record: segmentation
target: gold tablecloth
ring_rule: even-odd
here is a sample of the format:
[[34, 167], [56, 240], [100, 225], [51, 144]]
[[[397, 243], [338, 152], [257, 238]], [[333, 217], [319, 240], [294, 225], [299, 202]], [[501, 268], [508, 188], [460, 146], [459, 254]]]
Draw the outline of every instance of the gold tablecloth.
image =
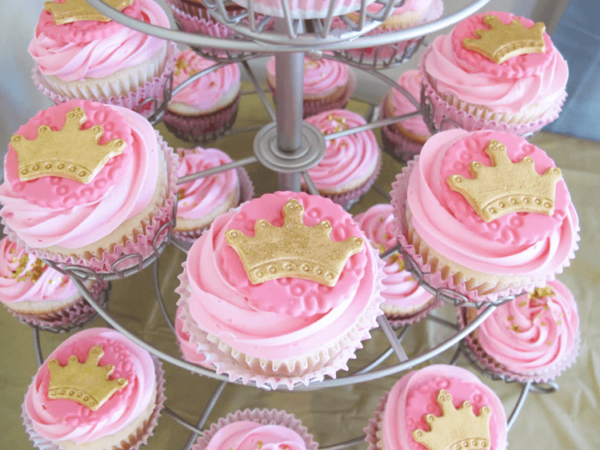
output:
[[[560, 391], [551, 395], [530, 395], [521, 414], [509, 435], [510, 449], [515, 450], [552, 449], [588, 450], [600, 447], [600, 308], [593, 307], [600, 288], [600, 240], [599, 236], [600, 144], [543, 132], [534, 137], [533, 142], [546, 150], [562, 169], [581, 220], [581, 241], [576, 260], [559, 277], [573, 291], [579, 306], [583, 344], [577, 363], [559, 379]], [[323, 446], [360, 436], [377, 405], [379, 397], [397, 381], [398, 375], [366, 383], [314, 392], [267, 392], [251, 387], [227, 385], [207, 424], [230, 412], [247, 408], [273, 408], [284, 409], [300, 418]], [[0, 405], [0, 448], [10, 450], [33, 448], [22, 426], [21, 405], [28, 386], [36, 371], [31, 328], [20, 323], [3, 309], [0, 313], [0, 380], [2, 393]], [[179, 356], [175, 340], [165, 323], [155, 299], [151, 267], [142, 273], [114, 283], [109, 309], [111, 313], [137, 335], [164, 351]], [[164, 363], [166, 374], [166, 393], [168, 406], [189, 421], [196, 423], [218, 382]], [[170, 314], [174, 318], [177, 297], [174, 292], [185, 254], [171, 245], [160, 258], [160, 285]], [[183, 447], [191, 433], [164, 414], [146, 448], [176, 450]], [[407, 354], [414, 355], [443, 340], [448, 334], [447, 330], [423, 320], [411, 329], [404, 342]], [[242, 97], [236, 128], [265, 124], [269, 118], [255, 95]], [[247, 132], [223, 139], [214, 144], [236, 159], [252, 154], [253, 133]], [[350, 370], [363, 366], [385, 350], [387, 342], [380, 331], [375, 330], [372, 338], [358, 354], [358, 359], [350, 362]], [[259, 195], [277, 189], [277, 176], [255, 163], [247, 168]], [[521, 386], [482, 379], [499, 394], [508, 413], [513, 409]], [[402, 166], [384, 154], [384, 164], [377, 183], [387, 190]], [[46, 355], [68, 336], [41, 332], [43, 354]], [[373, 189], [351, 212], [357, 213], [386, 200]], [[175, 139], [161, 124], [158, 128], [172, 146], [191, 147]], [[349, 108], [361, 113], [366, 111], [366, 104], [352, 102]], [[438, 363], [447, 362], [453, 353], [449, 351], [433, 360]], [[440, 314], [453, 318], [452, 308], [446, 306]], [[394, 355], [382, 366], [397, 363]], [[104, 326], [104, 322], [98, 318], [91, 326]], [[459, 365], [468, 366], [463, 357]], [[354, 448], [366, 448], [364, 443]]]

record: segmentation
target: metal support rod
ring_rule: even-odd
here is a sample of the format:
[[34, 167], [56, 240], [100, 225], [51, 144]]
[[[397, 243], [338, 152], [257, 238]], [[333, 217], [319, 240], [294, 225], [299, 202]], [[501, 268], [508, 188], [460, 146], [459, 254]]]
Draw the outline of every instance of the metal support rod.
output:
[[247, 165], [252, 164], [258, 161], [254, 155], [250, 157], [244, 158], [236, 161], [218, 166], [199, 172], [188, 175], [181, 178], [177, 181], [177, 185], [181, 185], [197, 179], [204, 178], [210, 176], [233, 169]]
[[33, 328], [33, 338], [35, 354], [36, 362], [39, 368], [42, 365], [44, 360], [41, 348], [41, 345], [39, 337], [39, 331], [37, 328]]
[[350, 128], [337, 132], [325, 135], [324, 137], [326, 141], [335, 139], [365, 131], [377, 128], [396, 123], [402, 121], [410, 119], [414, 117], [421, 116], [420, 111], [416, 111], [411, 113], [384, 119], [369, 123], [361, 126]]
[[456, 331], [457, 325], [451, 322], [444, 319], [431, 314], [430, 314], [426, 316], [426, 320], [430, 320], [436, 323]]
[[452, 357], [448, 363], [450, 365], [456, 365], [460, 357], [462, 352], [461, 347], [461, 345], [459, 345], [456, 350]]
[[[197, 425], [197, 429], [202, 429], [207, 421], [210, 414], [214, 408], [227, 383], [222, 381], [217, 387], [214, 392], [209, 401]], [[196, 432], [193, 432], [183, 450], [189, 450], [197, 439], [198, 435]]]
[[514, 408], [507, 422], [507, 431], [510, 431], [523, 407], [528, 394], [531, 387], [532, 382], [530, 381], [523, 384], [522, 390], [520, 395]]
[[243, 61], [242, 65], [255, 88], [255, 91], [262, 103], [270, 117], [274, 122], [276, 119], [276, 114], [271, 103], [267, 98], [263, 89], [260, 85], [256, 78], [247, 61]]
[[154, 262], [153, 271], [153, 278], [156, 296], [162, 314], [165, 319], [165, 321], [173, 333], [173, 334], [177, 334], [172, 320], [169, 316], [165, 306], [160, 288], [159, 279], [159, 258]]
[[388, 249], [380, 255], [379, 255], [381, 259], [385, 259], [389, 257], [395, 253], [398, 252], [398, 247], [397, 245]]
[[164, 412], [172, 418], [181, 425], [183, 426], [194, 433], [201, 434], [202, 430], [195, 426], [191, 424], [184, 419], [169, 408], [166, 405], [164, 408]]
[[319, 446], [320, 450], [341, 450], [352, 446], [355, 445], [363, 443], [365, 439], [365, 435], [363, 435], [356, 438], [340, 443], [329, 446]]
[[377, 321], [388, 340], [391, 346], [399, 360], [401, 364], [409, 359], [401, 345], [392, 327], [387, 319], [385, 315], [381, 314], [377, 319]]
[[305, 171], [301, 173], [304, 180], [308, 188], [310, 194], [315, 195], [320, 195], [319, 191], [313, 181], [308, 172], [309, 171]]
[[[359, 370], [353, 373], [352, 375], [358, 375], [370, 372], [386, 360], [395, 350], [391, 347], [382, 354], [375, 360], [366, 366]], [[410, 327], [410, 324], [402, 328], [400, 332], [397, 336], [398, 342], [402, 342], [403, 339]]]
[[382, 188], [376, 184], [373, 184], [373, 188], [389, 202], [390, 200], [391, 202], [391, 197], [389, 193], [387, 192]]

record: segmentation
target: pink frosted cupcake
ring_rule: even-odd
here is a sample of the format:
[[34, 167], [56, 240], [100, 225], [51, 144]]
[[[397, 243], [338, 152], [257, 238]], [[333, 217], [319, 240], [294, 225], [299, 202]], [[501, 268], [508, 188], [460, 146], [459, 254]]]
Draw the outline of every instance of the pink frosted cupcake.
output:
[[434, 114], [433, 121], [436, 127], [446, 129], [452, 127], [452, 123], [442, 124], [443, 119], [449, 119], [465, 130], [491, 129], [505, 131], [520, 135], [536, 131], [557, 117], [566, 96], [565, 88], [568, 76], [567, 64], [546, 33], [544, 23], [534, 24], [531, 20], [503, 12], [488, 12], [474, 15], [459, 23], [450, 34], [437, 37], [421, 59], [421, 69], [427, 95], [433, 104]]
[[26, 430], [34, 444], [38, 449], [76, 450], [91, 449], [136, 450], [147, 441], [157, 423], [164, 401], [163, 372], [160, 362], [145, 351], [115, 331], [104, 328], [93, 328], [75, 334], [65, 341], [53, 352], [39, 369], [25, 397], [23, 408], [23, 417]]
[[72, 100], [40, 112], [13, 135], [5, 159], [5, 181], [0, 187], [1, 216], [7, 235], [20, 246], [26, 246], [27, 252], [38, 257], [66, 264], [78, 264], [100, 271], [121, 270], [140, 261], [132, 259], [115, 267], [111, 266], [121, 257], [136, 253], [147, 259], [153, 252], [153, 241], [158, 246], [164, 238], [164, 231], [157, 236], [160, 228], [171, 220], [176, 191], [176, 158], [147, 120], [138, 114], [125, 108], [80, 100]]
[[[421, 115], [410, 119], [395, 123], [391, 125], [383, 127], [384, 136], [393, 153], [405, 161], [408, 161], [418, 154], [426, 140], [431, 136], [431, 134]], [[384, 117], [396, 117], [418, 111], [412, 102], [397, 89], [392, 89], [383, 101], [382, 112]], [[415, 70], [410, 70], [403, 73], [397, 82], [399, 86], [403, 88], [418, 102], [420, 102], [421, 92], [421, 78], [419, 72]]]
[[[505, 375], [521, 381], [530, 381], [545, 382], [554, 378], [573, 364], [579, 349], [579, 317], [576, 303], [572, 294], [566, 286], [556, 280], [548, 282], [545, 287], [535, 289], [533, 293], [521, 295], [511, 302], [501, 305], [466, 340], [468, 347], [484, 367], [493, 372]], [[478, 317], [475, 308], [463, 308], [459, 314], [459, 321], [463, 326]]]
[[365, 430], [369, 450], [405, 450], [470, 449], [507, 450], [507, 429], [505, 412], [502, 403], [495, 393], [470, 372], [458, 367], [446, 365], [432, 365], [405, 375], [394, 386], [390, 392], [383, 396], [373, 418]]
[[[348, 65], [324, 58], [314, 61], [305, 56], [304, 67], [304, 108], [303, 113], [305, 118], [328, 110], [345, 108], [354, 90], [355, 84], [354, 76]], [[267, 65], [267, 83], [274, 97], [276, 92], [275, 57], [271, 57]]]
[[509, 295], [514, 295], [543, 286], [565, 267], [574, 256], [578, 239], [578, 218], [566, 185], [559, 170], [545, 152], [517, 136], [496, 131], [467, 132], [462, 130], [451, 130], [433, 135], [426, 143], [419, 158], [409, 164], [393, 185], [392, 197], [399, 233], [397, 237], [405, 252], [411, 255], [423, 272], [425, 280], [435, 287], [453, 289], [475, 301], [486, 301]]
[[[164, 115], [163, 119], [168, 128], [180, 138], [189, 141], [202, 141], [210, 137], [231, 128], [235, 120], [240, 94], [240, 73], [237, 64], [231, 64], [213, 71], [200, 77], [173, 96]], [[180, 53], [177, 60], [173, 83], [175, 88], [192, 76], [216, 64], [215, 62], [202, 58], [193, 51], [189, 49]]]
[[190, 334], [182, 330], [184, 322], [182, 318], [183, 314], [183, 309], [178, 306], [176, 313], [175, 328], [175, 332], [177, 339], [178, 346], [183, 357], [186, 361], [208, 368], [215, 369], [212, 365], [206, 362], [206, 356], [202, 353], [196, 353], [197, 345], [191, 341]]
[[[326, 18], [328, 15], [331, 8], [334, 16], [339, 16], [350, 12], [359, 10], [361, 6], [361, 0], [283, 0], [287, 2], [290, 16], [293, 19], [311, 19]], [[253, 0], [253, 7], [255, 12], [266, 15], [277, 17], [285, 17], [284, 7], [281, 0]], [[237, 4], [245, 8], [248, 8], [248, 0], [232, 0]], [[366, 0], [365, 4], [373, 3], [376, 0]]]
[[[178, 304], [182, 309], [183, 331], [190, 334], [190, 342], [196, 343], [196, 353], [204, 353], [207, 361], [215, 366], [218, 373], [227, 373], [231, 380], [253, 381], [260, 385], [286, 385], [291, 389], [294, 385], [323, 379], [325, 375], [334, 376], [339, 369], [346, 369], [347, 361], [370, 335], [369, 330], [377, 326], [376, 317], [380, 314], [382, 263], [351, 216], [327, 199], [302, 193], [276, 192], [245, 203], [240, 208], [218, 216], [209, 229], [191, 247], [180, 279], [181, 284], [177, 291], [182, 296]], [[268, 256], [254, 260], [252, 255], [274, 255], [272, 260]]]
[[[385, 274], [383, 295], [384, 303], [380, 306], [387, 318], [399, 324], [413, 323], [421, 318], [434, 307], [439, 305], [431, 295], [424, 288], [420, 287], [418, 283], [404, 267], [404, 261], [398, 252], [386, 259], [386, 264], [383, 270]], [[364, 213], [357, 215], [354, 219], [371, 242], [374, 247], [378, 249], [380, 254], [397, 244], [393, 222], [393, 206], [386, 204], [379, 204], [370, 208]]]
[[[368, 130], [332, 140], [327, 141], [326, 153], [322, 161], [316, 166], [309, 170], [309, 174], [321, 195], [326, 197], [348, 209], [362, 197], [371, 187], [378, 176], [381, 165], [381, 150], [372, 131]], [[324, 134], [329, 134], [367, 124], [365, 118], [353, 112], [339, 109], [324, 112], [306, 119], [306, 121], [316, 127]], [[308, 189], [303, 183], [303, 189]]]
[[[34, 80], [41, 91], [57, 104], [72, 99], [94, 100], [135, 109], [145, 100], [152, 97], [161, 99], [166, 81], [173, 69], [174, 60], [177, 50], [174, 44], [133, 30], [110, 20], [89, 6], [90, 14], [62, 13], [60, 8], [61, 2], [49, 1], [42, 12], [32, 41], [28, 49], [36, 64]], [[121, 11], [129, 16], [153, 25], [169, 28], [169, 20], [160, 6], [152, 0], [131, 0], [124, 3], [128, 6]]]

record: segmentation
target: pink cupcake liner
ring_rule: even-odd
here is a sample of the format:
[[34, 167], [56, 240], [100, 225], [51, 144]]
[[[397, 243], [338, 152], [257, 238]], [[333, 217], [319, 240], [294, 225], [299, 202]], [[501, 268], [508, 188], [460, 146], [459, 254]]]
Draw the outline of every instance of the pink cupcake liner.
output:
[[294, 415], [283, 411], [273, 409], [273, 410], [247, 409], [243, 411], [239, 410], [237, 412], [228, 414], [225, 418], [221, 418], [200, 436], [196, 442], [192, 447], [192, 450], [205, 450], [213, 437], [219, 430], [226, 426], [236, 422], [247, 421], [258, 423], [264, 425], [276, 425], [283, 426], [292, 430], [302, 437], [305, 443], [307, 450], [318, 450], [318, 443], [313, 440], [313, 437], [299, 419], [296, 419]]
[[[142, 445], [146, 445], [148, 438], [153, 435], [153, 431], [158, 423], [166, 399], [164, 395], [164, 371], [161, 363], [156, 357], [152, 356], [155, 367], [157, 388], [156, 405], [146, 425], [143, 430], [138, 429], [137, 433], [131, 435], [127, 441], [121, 441], [120, 446], [113, 446], [110, 450], [138, 450]], [[33, 424], [26, 411], [25, 403], [23, 403], [21, 416], [27, 433], [34, 446], [40, 450], [61, 450], [60, 447], [42, 436], [34, 430]]]
[[390, 324], [393, 328], [399, 328], [404, 326], [413, 324], [418, 322], [424, 318], [430, 313], [444, 305], [444, 302], [441, 300], [434, 300], [421, 310], [413, 314], [402, 317], [387, 317]]
[[518, 288], [506, 288], [497, 292], [482, 295], [473, 290], [468, 290], [465, 283], [455, 284], [451, 276], [444, 280], [441, 271], [432, 271], [430, 264], [424, 264], [422, 256], [416, 252], [413, 245], [409, 243], [406, 237], [407, 228], [406, 219], [406, 203], [409, 178], [412, 171], [419, 158], [417, 155], [396, 177], [396, 181], [392, 184], [391, 203], [394, 208], [395, 223], [397, 239], [402, 248], [415, 262], [423, 273], [423, 280], [436, 288], [444, 288], [458, 292], [473, 301], [480, 302], [495, 302], [500, 298], [532, 291], [536, 288], [545, 286], [547, 282], [555, 279], [555, 275], [562, 272], [564, 268], [570, 266], [570, 260], [574, 259], [576, 250], [578, 249], [579, 229], [575, 230], [576, 237], [568, 257], [554, 272], [530, 280], [528, 283]]
[[405, 162], [409, 161], [419, 154], [424, 144], [417, 142], [410, 138], [405, 136], [398, 131], [391, 128], [391, 126], [382, 126], [384, 142], [384, 149], [395, 157], [399, 158]]
[[[183, 31], [221, 38], [228, 38], [234, 34], [233, 30], [215, 20], [208, 19], [204, 17], [190, 14], [190, 6], [184, 3], [178, 2], [178, 6], [173, 3], [169, 4], [171, 10], [178, 24]], [[203, 11], [203, 15], [208, 13], [208, 11]], [[185, 8], [179, 8], [183, 5]]]
[[[162, 138], [158, 131], [155, 131], [158, 143], [166, 162], [168, 180], [166, 198], [164, 205], [160, 207], [154, 212], [151, 220], [146, 226], [146, 232], [137, 236], [134, 243], [133, 236], [130, 236], [125, 246], [115, 245], [112, 252], [105, 251], [100, 258], [93, 256], [88, 260], [72, 256], [49, 253], [43, 248], [31, 248], [23, 241], [19, 237], [7, 224], [5, 218], [0, 219], [6, 235], [20, 247], [24, 247], [28, 253], [35, 255], [39, 259], [49, 260], [63, 265], [77, 265], [92, 269], [98, 272], [111, 273], [113, 264], [125, 256], [135, 254], [141, 255], [142, 259], [146, 259], [154, 253], [153, 244], [154, 237], [160, 232], [157, 238], [156, 247], [158, 248], [168, 234], [162, 227], [173, 219], [173, 208], [176, 200], [177, 186], [177, 171], [179, 164], [177, 155]], [[115, 270], [121, 271], [141, 263], [138, 258], [131, 258], [118, 265]]]
[[368, 424], [363, 430], [365, 433], [365, 441], [368, 445], [368, 450], [382, 450], [384, 446], [378, 446], [377, 443], [383, 439], [379, 425], [382, 421], [385, 408], [389, 394], [387, 391], [380, 399], [373, 418], [369, 419]]
[[[148, 99], [153, 98], [158, 100], [157, 108], [162, 103], [164, 95], [164, 89], [174, 69], [177, 58], [179, 52], [174, 42], [168, 42], [166, 63], [162, 75], [148, 82], [142, 87], [138, 88], [127, 96], [104, 98], [100, 99], [100, 103], [124, 107], [138, 112], [146, 118], [152, 115], [155, 111], [150, 102], [142, 107], [142, 111], [137, 111], [138, 107]], [[37, 67], [32, 70], [32, 78], [36, 86], [42, 93], [56, 104], [61, 104], [72, 99], [58, 94], [51, 90], [44, 81], [41, 73]]]
[[[289, 4], [290, 17], [293, 19], [307, 19], [326, 18], [328, 15], [330, 6], [334, 1], [333, 16], [338, 16], [359, 10], [361, 6], [361, 2], [357, 0], [284, 0]], [[262, 14], [277, 17], [284, 17], [284, 11], [282, 5], [281, 0], [254, 0], [253, 6], [255, 11]], [[232, 0], [237, 4], [245, 8], [248, 6], [248, 0]], [[366, 0], [367, 5], [374, 2], [376, 0]]]
[[[509, 370], [501, 364], [497, 362], [479, 346], [476, 339], [474, 339], [470, 333], [464, 340], [465, 345], [462, 350], [471, 353], [469, 359], [475, 360], [487, 371], [506, 377], [510, 380], [522, 383], [530, 382], [541, 383], [546, 383], [555, 379], [574, 364], [579, 354], [581, 343], [581, 339], [580, 330], [578, 330], [573, 348], [569, 354], [545, 369], [526, 373], [520, 373]], [[459, 328], [464, 330], [466, 323], [463, 312], [464, 308], [457, 308], [457, 315]]]

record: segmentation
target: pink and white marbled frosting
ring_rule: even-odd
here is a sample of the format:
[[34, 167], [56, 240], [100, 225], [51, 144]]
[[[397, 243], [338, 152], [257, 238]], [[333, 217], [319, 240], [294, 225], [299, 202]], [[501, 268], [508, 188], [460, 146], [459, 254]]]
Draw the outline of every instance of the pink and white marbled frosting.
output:
[[[415, 112], [417, 109], [405, 96], [396, 89], [392, 89], [387, 98], [386, 104], [389, 105], [391, 110], [386, 110], [388, 116], [392, 113], [395, 117]], [[420, 102], [421, 92], [421, 86], [422, 86], [420, 73], [416, 70], [408, 70], [401, 75], [397, 82], [404, 89], [418, 102]], [[430, 136], [429, 130], [423, 119], [420, 115], [410, 119], [401, 121], [393, 126], [409, 132], [411, 136], [426, 139]]]
[[250, 421], [238, 421], [226, 425], [219, 430], [212, 438], [205, 450], [253, 450], [257, 449], [268, 450], [306, 450], [307, 447], [303, 438], [295, 431], [284, 426], [272, 424], [266, 425]]

